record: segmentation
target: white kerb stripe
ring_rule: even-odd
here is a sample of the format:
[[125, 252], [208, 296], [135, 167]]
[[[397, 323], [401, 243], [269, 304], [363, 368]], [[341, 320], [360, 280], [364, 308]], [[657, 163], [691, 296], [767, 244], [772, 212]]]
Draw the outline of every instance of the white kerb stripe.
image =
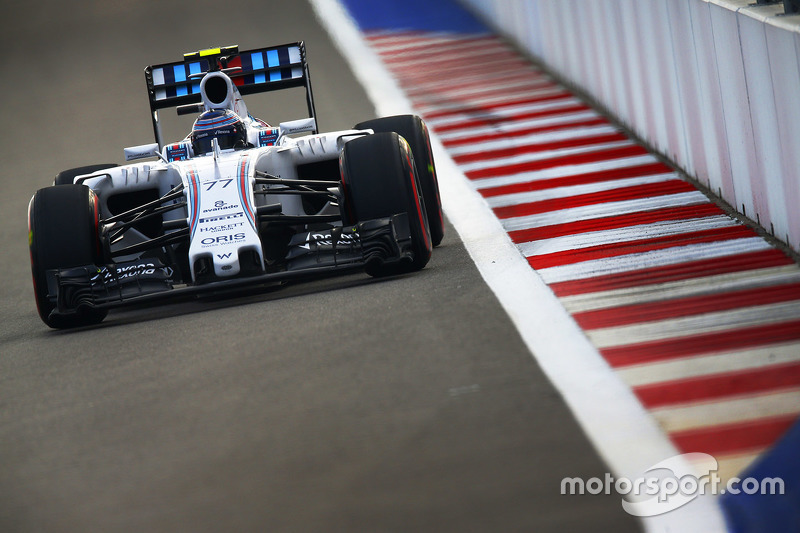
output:
[[[546, 79], [539, 79], [532, 81], [531, 75], [523, 75], [515, 74], [495, 79], [497, 87], [490, 84], [461, 88], [451, 88], [447, 90], [441, 90], [434, 93], [428, 90], [417, 89], [408, 91], [413, 102], [421, 107], [417, 110], [421, 112], [428, 106], [434, 106], [442, 101], [459, 100], [469, 96], [473, 96], [497, 91], [499, 86], [510, 93], [524, 91], [528, 94], [533, 94], [551, 87], [553, 82]], [[589, 113], [595, 116], [599, 116], [593, 111], [583, 111], [580, 113]]]
[[749, 237], [740, 239], [718, 242], [695, 244], [595, 260], [568, 265], [539, 269], [538, 273], [549, 283], [578, 280], [618, 273], [672, 265], [688, 262], [737, 255], [750, 252], [771, 249], [771, 245], [759, 237]]
[[705, 401], [687, 405], [657, 408], [650, 411], [668, 433], [714, 426], [759, 420], [771, 417], [800, 414], [800, 388], [794, 390], [770, 393], [762, 393], [718, 401]]
[[618, 131], [612, 126], [604, 125], [572, 128], [565, 130], [556, 130], [551, 132], [537, 133], [516, 137], [509, 137], [483, 142], [479, 136], [473, 144], [452, 147], [448, 150], [451, 156], [464, 155], [498, 149], [504, 149], [522, 146], [548, 143], [570, 139], [599, 136], [613, 134]]
[[635, 146], [634, 142], [627, 140], [621, 140], [600, 144], [540, 151], [504, 157], [492, 157], [479, 161], [459, 164], [462, 172], [466, 172], [482, 170], [490, 168], [497, 168], [498, 172], [502, 172], [501, 167], [519, 164], [530, 163], [556, 158], [559, 158], [588, 153], [593, 153], [625, 147]]
[[725, 311], [686, 316], [678, 318], [614, 327], [595, 329], [586, 332], [590, 339], [599, 349], [618, 346], [679, 338], [702, 334], [729, 331], [734, 332], [743, 328], [767, 325], [800, 319], [800, 306], [796, 300], [774, 304], [746, 307]]
[[708, 203], [708, 199], [699, 191], [688, 192], [647, 198], [598, 203], [586, 206], [576, 207], [536, 214], [505, 219], [501, 222], [507, 231], [511, 231], [552, 225], [584, 220], [588, 220], [661, 209]]
[[[441, 132], [436, 134], [444, 141], [453, 141], [466, 138], [479, 137], [482, 135], [493, 134], [500, 132], [508, 133], [533, 128], [563, 127], [567, 127], [571, 124], [599, 118], [595, 111], [577, 111], [573, 113], [555, 116], [520, 120], [517, 120], [500, 125], [477, 125], [473, 127], [456, 130]], [[584, 126], [574, 126], [574, 128], [579, 128]]]
[[666, 221], [649, 224], [638, 225], [610, 230], [599, 231], [522, 243], [518, 245], [521, 252], [528, 257], [604, 245], [655, 238], [680, 235], [685, 233], [736, 226], [736, 222], [726, 215], [720, 215], [701, 219], [693, 219], [681, 221]]
[[795, 342], [727, 352], [703, 356], [696, 356], [632, 366], [616, 369], [624, 382], [633, 387], [648, 385], [684, 379], [707, 376], [719, 373], [722, 368], [727, 372], [758, 369], [770, 365], [789, 363], [800, 361], [800, 343]]
[[[575, 97], [566, 98], [542, 103], [522, 104], [515, 106], [504, 108], [495, 109], [488, 113], [484, 112], [481, 116], [489, 114], [494, 120], [504, 118], [509, 119], [513, 118], [515, 114], [549, 111], [555, 111], [565, 108], [570, 108], [581, 102]], [[468, 111], [429, 119], [426, 122], [430, 124], [434, 129], [467, 121], [473, 120], [476, 116]], [[566, 115], [573, 111], [566, 111]]]
[[592, 182], [584, 184], [550, 188], [546, 189], [526, 192], [520, 192], [486, 198], [488, 204], [493, 208], [509, 206], [575, 196], [617, 189], [625, 187], [657, 183], [679, 179], [675, 173], [670, 173], [606, 181]]
[[648, 153], [640, 156], [627, 157], [594, 163], [571, 164], [529, 172], [516, 173], [502, 176], [472, 180], [475, 187], [479, 189], [490, 188], [528, 182], [590, 173], [650, 164], [659, 162], [656, 158]]
[[800, 282], [800, 269], [795, 264], [778, 267], [774, 267], [692, 278], [670, 282], [588, 293], [562, 297], [561, 302], [572, 313], [657, 301], [693, 296], [710, 295], [724, 292], [796, 282]]
[[415, 100], [416, 109], [423, 114], [447, 111], [452, 112], [469, 108], [475, 111], [481, 111], [480, 107], [504, 104], [511, 101], [535, 98], [562, 96], [566, 98], [572, 96], [559, 87], [547, 86], [533, 91], [525, 85], [515, 90], [511, 88], [504, 88], [503, 94], [496, 91], [489, 92], [484, 96], [473, 96], [469, 98], [449, 98], [445, 100], [434, 101], [426, 106]]

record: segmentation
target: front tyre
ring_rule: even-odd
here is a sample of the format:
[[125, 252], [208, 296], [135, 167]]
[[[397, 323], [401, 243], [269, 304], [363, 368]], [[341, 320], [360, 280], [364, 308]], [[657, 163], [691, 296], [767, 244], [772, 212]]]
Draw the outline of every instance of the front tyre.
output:
[[438, 246], [443, 239], [444, 231], [444, 221], [433, 153], [431, 148], [429, 135], [426, 123], [417, 115], [399, 115], [370, 120], [357, 124], [354, 129], [372, 129], [375, 133], [388, 132], [394, 132], [406, 139], [410, 146], [416, 166], [418, 176], [425, 201], [427, 214], [433, 246]]
[[340, 162], [343, 187], [346, 196], [345, 207], [347, 220], [352, 223], [387, 217], [402, 213], [408, 214], [413, 256], [413, 260], [386, 264], [368, 265], [367, 272], [373, 276], [385, 276], [421, 270], [431, 258], [432, 244], [424, 202], [410, 148], [406, 140], [395, 133], [378, 133], [349, 141], [343, 148]]
[[99, 219], [97, 198], [91, 189], [83, 185], [60, 185], [41, 189], [35, 193], [30, 203], [28, 212], [29, 242], [34, 293], [40, 318], [51, 328], [69, 328], [99, 323], [108, 314], [106, 310], [82, 307], [73, 314], [51, 316], [51, 312], [56, 308], [56, 303], [48, 297], [47, 271], [87, 265], [97, 265], [103, 262], [98, 230]]

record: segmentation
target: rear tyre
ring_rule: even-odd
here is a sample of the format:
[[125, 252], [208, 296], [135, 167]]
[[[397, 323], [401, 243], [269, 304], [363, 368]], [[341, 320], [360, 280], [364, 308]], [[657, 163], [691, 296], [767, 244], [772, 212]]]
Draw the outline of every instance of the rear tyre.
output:
[[40, 317], [51, 328], [68, 328], [100, 323], [108, 311], [83, 307], [74, 315], [60, 316], [49, 316], [57, 305], [48, 298], [47, 270], [103, 263], [100, 242], [98, 235], [98, 213], [97, 198], [91, 189], [83, 185], [60, 185], [41, 189], [35, 193], [29, 205], [28, 219], [30, 255], [35, 299]]
[[369, 120], [356, 125], [355, 129], [372, 129], [375, 133], [388, 132], [394, 132], [406, 139], [411, 147], [412, 152], [425, 202], [433, 246], [438, 246], [443, 239], [444, 231], [444, 221], [442, 210], [434, 159], [430, 143], [430, 139], [426, 124], [418, 115], [399, 115]]
[[390, 264], [368, 265], [367, 272], [373, 276], [385, 276], [421, 270], [430, 260], [432, 246], [425, 205], [408, 143], [396, 133], [390, 132], [365, 136], [348, 142], [343, 148], [340, 164], [345, 198], [346, 219], [353, 223], [391, 216], [400, 213], [408, 213], [413, 255], [413, 260]]
[[54, 185], [60, 185], [73, 184], [75, 176], [94, 173], [103, 170], [119, 166], [116, 164], [94, 164], [96, 165], [91, 165], [74, 168], [62, 171], [57, 174], [54, 181]]

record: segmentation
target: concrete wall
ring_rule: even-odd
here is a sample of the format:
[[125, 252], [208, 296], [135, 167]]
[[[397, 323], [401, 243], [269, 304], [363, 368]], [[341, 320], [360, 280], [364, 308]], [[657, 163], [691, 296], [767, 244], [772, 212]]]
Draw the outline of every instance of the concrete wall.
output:
[[464, 4], [565, 78], [591, 94], [622, 123], [753, 220], [800, 252], [800, 16], [783, 16], [783, 3], [753, 7], [754, 0], [461, 0]]

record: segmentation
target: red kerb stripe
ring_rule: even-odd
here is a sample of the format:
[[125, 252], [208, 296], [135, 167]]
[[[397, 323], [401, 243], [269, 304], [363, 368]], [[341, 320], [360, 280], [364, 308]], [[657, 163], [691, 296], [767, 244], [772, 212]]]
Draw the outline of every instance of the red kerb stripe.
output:
[[549, 199], [540, 201], [493, 208], [494, 212], [498, 218], [503, 219], [543, 213], [554, 211], [603, 203], [648, 198], [694, 191], [696, 190], [694, 186], [681, 180], [675, 179], [668, 181], [625, 187], [560, 198]]
[[576, 137], [550, 142], [521, 145], [517, 145], [506, 148], [476, 152], [454, 156], [453, 158], [457, 163], [462, 164], [471, 162], [488, 160], [514, 156], [524, 154], [561, 149], [624, 141], [628, 138], [622, 134], [612, 133], [603, 135], [584, 137]]
[[800, 386], [800, 362], [769, 366], [758, 369], [750, 369], [705, 376], [636, 387], [633, 390], [645, 406], [652, 409], [667, 406], [713, 400], [737, 396], [791, 389]]
[[500, 101], [492, 103], [471, 103], [466, 102], [461, 106], [457, 108], [452, 108], [435, 111], [426, 114], [426, 118], [431, 119], [462, 114], [484, 114], [491, 111], [510, 107], [526, 105], [559, 100], [575, 97], [567, 92], [557, 92], [559, 93]]
[[698, 452], [712, 454], [729, 454], [762, 449], [774, 443], [791, 427], [798, 417], [794, 415], [775, 417], [746, 422], [706, 427], [684, 431], [671, 433], [670, 438], [683, 453]]
[[[757, 234], [745, 226], [732, 226], [701, 231], [684, 233], [656, 238], [606, 244], [528, 257], [528, 262], [533, 268], [538, 269], [577, 263], [585, 261], [631, 254], [687, 245], [721, 241], [754, 236]], [[583, 324], [579, 321], [582, 327], [591, 327]], [[587, 324], [593, 324], [590, 320]]]
[[518, 113], [511, 115], [494, 115], [479, 119], [475, 119], [440, 125], [433, 128], [439, 133], [460, 130], [477, 127], [490, 126], [498, 126], [513, 122], [531, 119], [549, 117], [560, 115], [566, 115], [577, 112], [590, 110], [591, 108], [583, 103], [573, 105], [538, 111], [533, 111], [525, 113]]
[[553, 225], [529, 228], [508, 232], [514, 242], [519, 243], [582, 233], [614, 229], [636, 225], [673, 220], [682, 220], [723, 214], [723, 210], [710, 202], [701, 204], [638, 212], [615, 216], [585, 220]]
[[[442, 48], [452, 47], [455, 45], [470, 46], [482, 42], [487, 45], [502, 44], [501, 40], [493, 36], [489, 37], [470, 37], [455, 39], [450, 39], [440, 42], [422, 42], [418, 39], [424, 35], [420, 33], [404, 32], [397, 32], [390, 35], [366, 35], [371, 44], [379, 49], [383, 46], [388, 47], [399, 45], [401, 43], [393, 43], [399, 38], [407, 40], [410, 48], [416, 48], [424, 51], [430, 53]], [[407, 49], [398, 49], [392, 50], [384, 50], [380, 51], [381, 56], [406, 55], [409, 53]]]
[[565, 130], [576, 128], [608, 124], [607, 120], [601, 117], [598, 117], [590, 119], [552, 124], [532, 127], [514, 130], [507, 130], [491, 133], [480, 133], [473, 136], [467, 136], [449, 140], [443, 140], [443, 146], [450, 147], [469, 145], [503, 139], [519, 137], [534, 134]]
[[418, 69], [434, 70], [437, 65], [457, 65], [481, 63], [505, 59], [512, 59], [519, 60], [520, 56], [506, 48], [499, 47], [492, 52], [477, 54], [465, 54], [457, 50], [450, 50], [446, 49], [435, 53], [426, 53], [424, 59], [406, 54], [400, 57], [387, 54], [382, 60], [391, 68], [397, 70], [416, 67]]
[[794, 263], [785, 253], [775, 249], [766, 250], [664, 266], [585, 279], [561, 282], [550, 284], [551, 289], [560, 297], [663, 283], [736, 272], [790, 265]]
[[760, 325], [734, 330], [714, 332], [606, 348], [599, 350], [611, 367], [619, 367], [714, 353], [800, 340], [800, 319], [776, 324]]
[[[466, 90], [483, 92], [487, 87], [487, 79], [480, 72], [468, 77], [463, 77], [458, 81], [446, 78], [435, 80], [430, 83], [417, 84], [407, 83], [402, 79], [398, 80], [402, 86], [407, 87], [407, 91], [413, 99], [416, 95], [428, 98], [434, 93], [440, 98], [449, 98], [453, 93]], [[529, 70], [520, 70], [506, 73], [500, 73], [492, 76], [490, 82], [496, 85], [512, 82], [527, 82], [532, 90], [544, 87], [554, 87], [553, 82], [537, 71]]]
[[397, 69], [392, 69], [398, 77], [401, 84], [405, 86], [423, 84], [429, 82], [439, 83], [443, 80], [451, 79], [456, 80], [466, 79], [474, 73], [479, 73], [484, 85], [495, 77], [515, 73], [529, 67], [529, 64], [522, 60], [496, 62], [482, 65], [458, 65], [451, 67], [441, 67], [437, 69], [423, 70], [419, 68]]
[[631, 324], [723, 311], [745, 307], [771, 304], [796, 300], [800, 300], [800, 282], [757, 288], [661, 301], [576, 313], [573, 316], [580, 326], [585, 329], [592, 329], [621, 326]]
[[499, 51], [508, 49], [506, 45], [498, 40], [492, 39], [485, 40], [473, 39], [462, 42], [453, 41], [439, 44], [423, 43], [416, 41], [402, 44], [398, 43], [388, 43], [384, 45], [371, 43], [377, 50], [384, 62], [389, 63], [396, 61], [407, 61], [410, 55], [422, 58], [457, 53], [463, 54], [475, 49], [485, 50], [492, 49]]
[[[530, 93], [546, 92], [553, 95], [553, 90], [557, 89], [559, 95], [567, 95], [563, 88], [545, 80], [532, 85], [521, 84], [510, 88], [506, 86], [494, 87], [495, 86], [477, 87], [465, 94], [460, 94], [456, 91], [423, 92], [413, 98], [414, 104], [420, 107], [435, 107], [444, 104], [460, 104], [464, 108], [472, 108], [476, 100], [496, 97], [500, 100], [504, 101], [509, 98], [509, 94], [521, 95], [526, 93], [530, 98]], [[429, 113], [425, 113], [426, 118], [439, 111], [433, 110]]]
[[599, 162], [648, 154], [647, 150], [639, 145], [632, 145], [615, 148], [544, 159], [515, 164], [511, 164], [465, 172], [466, 176], [471, 180], [502, 176], [506, 176], [564, 166]]
[[530, 65], [518, 56], [507, 51], [502, 51], [497, 53], [465, 58], [446, 57], [432, 55], [424, 62], [412, 62], [404, 64], [400, 61], [395, 61], [387, 66], [394, 72], [405, 78], [430, 77], [438, 73], [458, 73], [474, 71], [484, 72], [492, 69], [517, 66], [522, 67], [529, 67]]
[[549, 189], [552, 188], [570, 186], [655, 175], [668, 173], [673, 170], [661, 163], [652, 163], [650, 164], [617, 168], [606, 170], [533, 181], [479, 189], [480, 193], [485, 197], [490, 197]]

